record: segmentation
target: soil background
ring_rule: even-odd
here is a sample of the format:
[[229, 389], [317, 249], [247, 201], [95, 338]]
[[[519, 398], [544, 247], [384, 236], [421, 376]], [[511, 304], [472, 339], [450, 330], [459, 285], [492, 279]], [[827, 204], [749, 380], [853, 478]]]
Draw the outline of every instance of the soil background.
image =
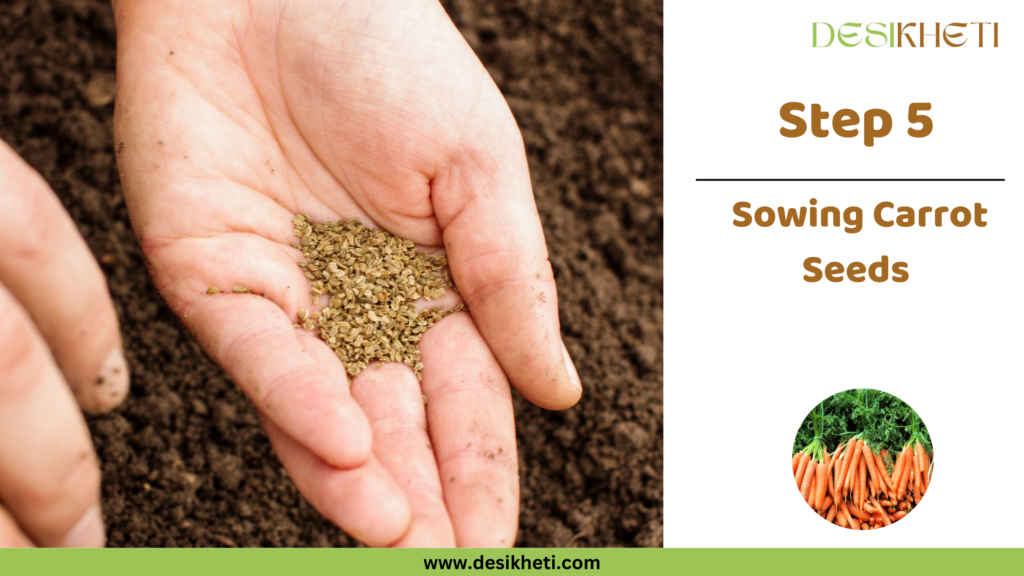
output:
[[[581, 404], [563, 412], [544, 412], [515, 395], [522, 496], [518, 546], [662, 546], [663, 367], [662, 8], [658, 0], [445, 0], [445, 8], [495, 78], [523, 130], [536, 195], [558, 285], [563, 336], [585, 386]], [[0, 0], [0, 136], [44, 176], [68, 209], [106, 273], [122, 325], [133, 387], [126, 403], [112, 414], [88, 420], [103, 468], [103, 506], [111, 546], [349, 546], [358, 544], [325, 520], [298, 494], [260, 429], [253, 408], [225, 374], [203, 354], [154, 289], [130, 227], [119, 184], [112, 145], [115, 33], [110, 4], [102, 0]]]

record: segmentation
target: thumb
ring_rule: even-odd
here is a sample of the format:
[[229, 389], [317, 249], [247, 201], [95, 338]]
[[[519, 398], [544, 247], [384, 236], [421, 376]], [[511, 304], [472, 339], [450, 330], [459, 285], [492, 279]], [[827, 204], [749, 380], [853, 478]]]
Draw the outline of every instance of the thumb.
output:
[[479, 329], [514, 387], [530, 401], [546, 409], [563, 409], [574, 405], [581, 397], [582, 389], [579, 378], [560, 337], [556, 288], [543, 233], [533, 196], [522, 139], [510, 111], [504, 105], [500, 122], [493, 122], [477, 136], [464, 138], [445, 171], [436, 175], [431, 184], [435, 212], [441, 225], [452, 275]]

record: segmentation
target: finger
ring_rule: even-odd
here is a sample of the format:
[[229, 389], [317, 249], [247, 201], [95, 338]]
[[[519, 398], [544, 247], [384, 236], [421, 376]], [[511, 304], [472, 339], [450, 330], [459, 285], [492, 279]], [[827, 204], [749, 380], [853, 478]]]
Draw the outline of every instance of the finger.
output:
[[[431, 186], [438, 219], [444, 229], [444, 239], [453, 276], [480, 331], [513, 385], [529, 400], [546, 409], [562, 409], [574, 405], [583, 393], [579, 379], [562, 344], [554, 279], [541, 226], [534, 201], [521, 139], [507, 108], [494, 112], [507, 126], [497, 134], [482, 132], [464, 142], [465, 149], [455, 156], [447, 172], [434, 179]], [[490, 157], [492, 148], [509, 150], [498, 158]], [[488, 138], [498, 138], [502, 144], [486, 144]], [[481, 148], [472, 149], [474, 140]]]
[[373, 364], [354, 379], [352, 390], [353, 396], [366, 412], [374, 432], [373, 447], [374, 455], [402, 488], [409, 500], [412, 516], [410, 529], [396, 545], [402, 547], [454, 547], [456, 542], [454, 531], [445, 503], [434, 452], [428, 432], [422, 391], [419, 382], [412, 371], [405, 364], [391, 362]]
[[9, 548], [25, 548], [34, 547], [30, 540], [24, 534], [10, 515], [3, 506], [0, 506], [0, 549]]
[[410, 522], [410, 508], [402, 490], [373, 456], [362, 466], [347, 470], [332, 467], [299, 444], [262, 414], [261, 420], [279, 458], [288, 471], [299, 490], [320, 513], [353, 537], [370, 546], [387, 546], [399, 540], [408, 530]]
[[[342, 366], [330, 349], [311, 332], [293, 328], [299, 304], [311, 307], [307, 282], [296, 262], [298, 251], [252, 234], [230, 234], [212, 238], [176, 241], [152, 252], [151, 260], [159, 263], [155, 273], [161, 292], [211, 358], [218, 362], [256, 405], [284, 431], [322, 459], [339, 468], [359, 467], [371, 454], [372, 433], [365, 415], [349, 393], [348, 382], [342, 371], [325, 372], [324, 365]], [[223, 288], [218, 294], [207, 294], [209, 286]], [[317, 358], [326, 351], [333, 363]], [[233, 293], [234, 285], [252, 292]]]
[[507, 547], [513, 545], [516, 537], [519, 507], [518, 467], [513, 410], [510, 389], [501, 369], [469, 316], [464, 313], [455, 313], [438, 322], [426, 332], [420, 344], [424, 366], [422, 373], [428, 421], [448, 510], [453, 523], [459, 547]]
[[116, 407], [126, 397], [129, 384], [129, 372], [122, 352], [119, 325], [103, 274], [70, 218], [43, 179], [5, 144], [0, 142], [0, 236], [4, 252], [0, 262], [0, 279], [31, 316], [54, 356], [81, 407], [89, 412], [104, 412]]
[[285, 313], [267, 299], [252, 294], [231, 294], [197, 301], [192, 307], [187, 320], [199, 342], [228, 373], [254, 403], [281, 429], [319, 457], [340, 468], [355, 468], [365, 463], [371, 452], [372, 435], [368, 422], [360, 407], [350, 396], [346, 378], [326, 374], [308, 352], [309, 347], [327, 347], [311, 334], [295, 330]]
[[465, 126], [446, 166], [432, 176], [430, 185], [435, 213], [444, 231], [444, 242], [453, 274], [475, 322], [510, 381], [529, 401], [547, 409], [564, 409], [577, 403], [583, 391], [577, 372], [561, 340], [555, 284], [542, 228], [534, 199], [522, 137], [508, 105], [482, 65], [470, 54], [474, 72], [485, 77], [480, 82], [479, 104], [472, 121]]
[[98, 507], [100, 474], [87, 428], [77, 405], [44, 343], [25, 312], [4, 287], [0, 284], [0, 497], [26, 534], [40, 546], [103, 546], [104, 530]]

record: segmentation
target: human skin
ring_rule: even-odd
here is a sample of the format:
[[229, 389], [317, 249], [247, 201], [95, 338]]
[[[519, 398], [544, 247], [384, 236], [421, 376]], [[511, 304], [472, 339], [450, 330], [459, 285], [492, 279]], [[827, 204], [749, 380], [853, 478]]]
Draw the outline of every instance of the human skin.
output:
[[[115, 0], [118, 41], [115, 134], [118, 165], [132, 223], [161, 294], [202, 346], [229, 374], [254, 403], [277, 454], [304, 495], [325, 516], [362, 542], [376, 546], [512, 546], [517, 529], [519, 495], [515, 432], [509, 383], [538, 406], [559, 410], [576, 404], [583, 390], [560, 337], [555, 284], [533, 196], [521, 135], [500, 92], [438, 3], [431, 0], [355, 0], [344, 2]], [[421, 250], [447, 255], [459, 293], [429, 304], [448, 308], [463, 300], [470, 309], [441, 319], [422, 339], [422, 384], [404, 364], [373, 365], [347, 384], [344, 366], [312, 332], [294, 329], [298, 310], [310, 307], [309, 284], [296, 262], [302, 258], [291, 226], [294, 213], [306, 213], [316, 222], [354, 218], [415, 242]], [[249, 287], [251, 294], [223, 293], [235, 284]]]
[[0, 547], [43, 546], [103, 546], [105, 539], [99, 504], [100, 472], [81, 409], [97, 414], [112, 409], [128, 395], [129, 373], [122, 350], [118, 320], [102, 273], [72, 221], [44, 180], [4, 143], [0, 142], [0, 275]]

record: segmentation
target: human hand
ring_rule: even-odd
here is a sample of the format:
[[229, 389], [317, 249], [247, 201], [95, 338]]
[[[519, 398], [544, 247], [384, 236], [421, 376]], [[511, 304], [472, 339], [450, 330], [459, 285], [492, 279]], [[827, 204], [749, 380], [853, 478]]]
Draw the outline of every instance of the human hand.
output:
[[[579, 399], [582, 387], [560, 339], [555, 286], [534, 201], [521, 137], [504, 99], [439, 4], [431, 0], [365, 0], [337, 3], [272, 1], [192, 3], [148, 0], [114, 0], [118, 34], [118, 92], [115, 114], [116, 150], [129, 213], [160, 292], [203, 346], [256, 404], [271, 442], [301, 491], [321, 513], [366, 544], [418, 546], [510, 546], [515, 540], [519, 498], [514, 423], [507, 377], [526, 398], [549, 410], [569, 407]], [[437, 323], [421, 340], [423, 387], [405, 365], [390, 363], [364, 370], [348, 389], [344, 367], [330, 349], [312, 333], [292, 328], [299, 309], [309, 307], [309, 283], [296, 263], [301, 257], [291, 230], [294, 213], [305, 213], [315, 221], [354, 219], [416, 242], [420, 249], [447, 254], [453, 276], [472, 315], [458, 312]], [[209, 285], [225, 289], [246, 285], [253, 293], [206, 295]], [[460, 295], [452, 294], [440, 304], [454, 307]]]
[[0, 140], [0, 360], [0, 547], [41, 546], [104, 546], [105, 536], [99, 505], [100, 472], [81, 409], [100, 413], [116, 407], [127, 395], [129, 376], [122, 350], [118, 321], [102, 273], [74, 224], [44, 180]]

